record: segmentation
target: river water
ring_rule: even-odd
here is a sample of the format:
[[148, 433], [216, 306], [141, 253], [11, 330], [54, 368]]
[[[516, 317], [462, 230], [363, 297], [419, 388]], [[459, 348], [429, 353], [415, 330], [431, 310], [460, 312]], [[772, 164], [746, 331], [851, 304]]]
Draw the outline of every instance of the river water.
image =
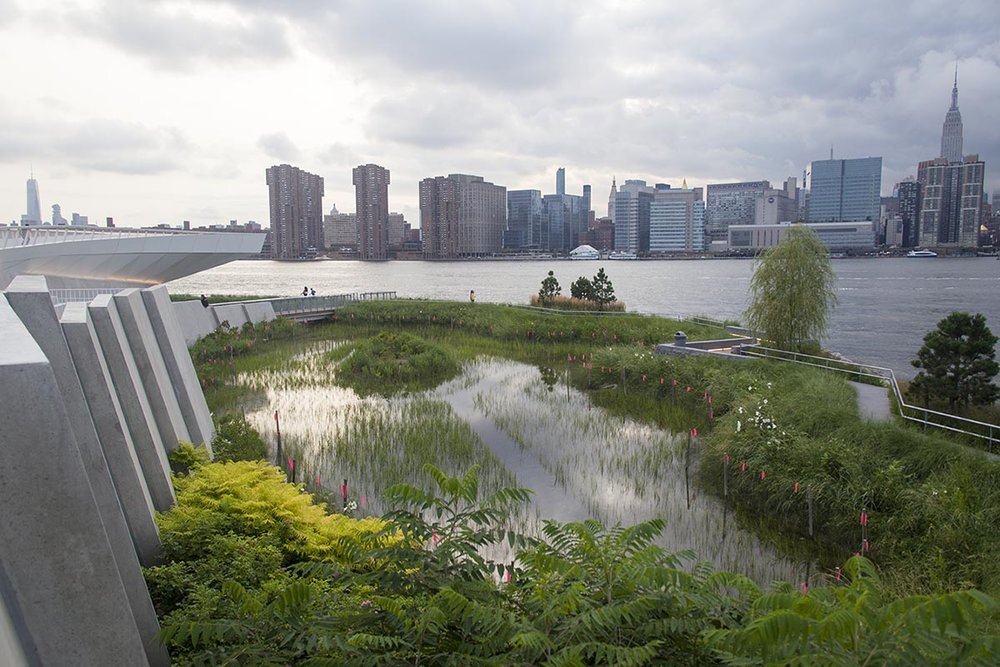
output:
[[[171, 293], [290, 296], [300, 294], [305, 285], [323, 294], [394, 290], [401, 297], [465, 300], [474, 289], [478, 301], [523, 304], [536, 292], [548, 271], [552, 269], [566, 293], [577, 276], [593, 276], [602, 265], [629, 311], [670, 316], [706, 315], [715, 318], [739, 319], [747, 305], [753, 260], [618, 261], [585, 261], [551, 260], [538, 261], [386, 262], [332, 261], [301, 262], [239, 261], [168, 283]], [[824, 346], [853, 360], [894, 369], [902, 377], [913, 377], [915, 370], [910, 363], [921, 346], [923, 336], [953, 310], [983, 313], [994, 332], [1000, 332], [1000, 263], [993, 258], [925, 258], [833, 259], [838, 302], [832, 316]]]

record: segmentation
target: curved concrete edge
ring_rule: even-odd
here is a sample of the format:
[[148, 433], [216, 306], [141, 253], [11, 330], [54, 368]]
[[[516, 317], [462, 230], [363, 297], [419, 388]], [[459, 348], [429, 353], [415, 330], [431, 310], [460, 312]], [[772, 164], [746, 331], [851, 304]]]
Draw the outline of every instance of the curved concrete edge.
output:
[[13, 620], [13, 628], [29, 636], [18, 637], [29, 663], [91, 665], [143, 665], [149, 662], [100, 515], [53, 368], [3, 296], [0, 305], [0, 405], [4, 405], [4, 428], [0, 430], [0, 450], [6, 454], [0, 473], [0, 555], [5, 582], [3, 605]]
[[104, 530], [104, 535], [111, 548], [119, 576], [124, 586], [133, 617], [145, 645], [157, 650], [155, 655], [147, 656], [154, 662], [167, 664], [167, 653], [155, 640], [159, 627], [117, 492], [76, 370], [43, 277], [37, 276], [19, 276], [7, 287], [6, 297], [13, 311], [37, 343], [50, 364], [72, 429]]
[[163, 360], [175, 395], [192, 442], [204, 446], [211, 456], [211, 442], [215, 433], [214, 425], [191, 358], [165, 286], [158, 286], [142, 290], [141, 295]]

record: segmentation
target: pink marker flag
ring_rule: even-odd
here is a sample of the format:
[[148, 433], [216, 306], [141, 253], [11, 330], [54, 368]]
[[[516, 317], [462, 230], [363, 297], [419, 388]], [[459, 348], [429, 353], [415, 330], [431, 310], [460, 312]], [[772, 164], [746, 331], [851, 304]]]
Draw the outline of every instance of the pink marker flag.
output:
[[362, 508], [366, 508], [367, 504], [367, 500], [366, 495], [362, 495], [360, 499]]
[[761, 469], [760, 479], [763, 480], [766, 478], [766, 474], [765, 470]]
[[728, 465], [730, 461], [730, 458], [728, 454], [727, 454], [725, 455], [724, 456], [724, 463]]
[[290, 457], [288, 457], [287, 460], [289, 471], [293, 471], [294, 469], [294, 460]]
[[795, 482], [794, 487], [794, 493], [796, 493], [796, 495], [799, 491], [799, 482]]
[[837, 582], [841, 581], [842, 572], [840, 566], [836, 567], [836, 580]]

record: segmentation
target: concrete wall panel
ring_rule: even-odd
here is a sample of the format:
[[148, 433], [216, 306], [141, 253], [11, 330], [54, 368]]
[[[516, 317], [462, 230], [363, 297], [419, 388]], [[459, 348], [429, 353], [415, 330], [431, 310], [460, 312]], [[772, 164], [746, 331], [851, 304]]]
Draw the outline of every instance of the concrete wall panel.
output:
[[163, 285], [142, 290], [141, 295], [157, 342], [175, 395], [192, 442], [205, 446], [211, 455], [211, 441], [214, 435], [214, 425], [189, 352], [165, 287]]
[[113, 296], [131, 352], [163, 443], [168, 452], [177, 448], [179, 441], [190, 441], [191, 437], [184, 418], [149, 317], [140, 290], [134, 288], [123, 290]]
[[263, 322], [268, 322], [275, 319], [275, 313], [271, 302], [252, 302], [244, 303], [243, 305], [247, 320], [256, 324]]
[[229, 304], [224, 304], [214, 305], [209, 308], [214, 311], [216, 318], [220, 324], [227, 321], [231, 327], [238, 328], [242, 327], [247, 321], [247, 316], [242, 304], [238, 303], [233, 303]]
[[211, 307], [207, 309], [201, 305], [200, 301], [192, 300], [193, 301], [171, 302], [177, 320], [183, 334], [186, 345], [191, 346], [200, 338], [214, 331], [219, 324]]
[[134, 619], [145, 644], [153, 653], [159, 664], [168, 664], [167, 654], [155, 639], [159, 628], [125, 519], [80, 381], [52, 304], [43, 276], [18, 276], [7, 288], [6, 297], [13, 311], [34, 339], [51, 366], [78, 448], [103, 527], [104, 536], [111, 548], [119, 575], [127, 594]]
[[28, 662], [41, 664], [106, 665], [145, 665], [148, 659], [108, 540], [53, 368], [4, 298], [0, 298], [0, 403], [3, 407], [3, 427], [0, 431], [0, 451], [5, 453], [4, 465], [0, 466], [0, 559], [4, 577], [4, 606], [14, 620], [13, 627], [30, 635], [20, 639], [21, 647], [29, 649]]
[[110, 296], [102, 295], [95, 298], [88, 308], [112, 382], [137, 454], [154, 507], [158, 511], [166, 511], [175, 504], [176, 500], [170, 476], [170, 471], [165, 448], [154, 418], [114, 302]]
[[73, 303], [66, 306], [60, 320], [88, 405], [122, 508], [136, 552], [143, 565], [150, 566], [160, 563], [160, 539], [154, 519], [154, 507], [139, 460], [105, 361], [85, 304]]

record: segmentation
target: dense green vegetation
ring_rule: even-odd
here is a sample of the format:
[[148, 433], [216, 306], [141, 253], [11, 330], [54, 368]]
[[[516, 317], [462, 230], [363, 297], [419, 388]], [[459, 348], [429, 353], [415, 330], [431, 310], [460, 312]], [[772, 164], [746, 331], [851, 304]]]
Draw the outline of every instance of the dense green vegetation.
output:
[[418, 391], [430, 389], [460, 372], [460, 365], [454, 356], [440, 346], [408, 333], [384, 331], [371, 338], [360, 341], [354, 345], [353, 351], [338, 367], [337, 381], [354, 389], [361, 395], [379, 394], [388, 395], [404, 391]]
[[[149, 574], [165, 634], [179, 663], [311, 664], [988, 664], [999, 647], [989, 629], [996, 625], [995, 601], [973, 590], [1000, 591], [994, 564], [1000, 556], [1000, 465], [944, 436], [923, 434], [900, 425], [862, 423], [853, 390], [840, 376], [789, 364], [655, 355], [648, 348], [683, 328], [691, 340], [722, 337], [720, 330], [635, 315], [556, 314], [488, 304], [399, 301], [359, 303], [340, 311], [336, 322], [265, 337], [250, 330], [209, 343], [197, 359], [213, 410], [231, 404], [235, 374], [303, 363], [297, 355], [308, 342], [333, 338], [352, 342], [327, 352], [323, 363], [346, 363], [363, 343], [385, 332], [408, 331], [463, 361], [487, 353], [563, 369], [605, 409], [680, 431], [698, 428], [702, 484], [748, 516], [762, 517], [780, 536], [814, 544], [830, 574], [828, 586], [803, 592], [791, 584], [766, 593], [741, 577], [691, 565], [691, 554], [669, 555], [651, 543], [662, 527], [656, 521], [627, 528], [549, 523], [538, 540], [509, 533], [503, 520], [524, 493], [501, 491], [505, 478], [492, 470], [480, 491], [478, 476], [459, 474], [469, 464], [438, 459], [423, 483], [380, 490], [394, 508], [376, 528], [354, 528], [341, 516], [332, 540], [300, 526], [272, 486], [281, 477], [259, 462], [243, 468], [195, 466], [176, 512], [191, 519], [163, 524], [168, 552], [169, 564]], [[423, 442], [406, 461], [370, 460], [370, 465], [411, 469], [432, 458], [439, 421], [418, 419], [439, 403], [412, 405], [412, 430], [402, 435], [369, 414], [350, 416], [340, 452], [364, 460], [362, 440]], [[517, 551], [516, 564], [491, 562], [476, 548], [500, 540]], [[230, 474], [271, 498], [264, 503], [231, 497]]]
[[214, 460], [219, 461], [263, 460], [267, 458], [267, 446], [260, 434], [251, 427], [244, 416], [230, 412], [218, 419], [216, 426], [216, 434], [212, 441], [212, 448]]
[[[541, 539], [528, 539], [503, 529], [506, 514], [528, 498], [527, 490], [503, 489], [483, 497], [474, 470], [455, 478], [427, 466], [436, 488], [432, 494], [403, 484], [386, 493], [396, 507], [380, 521], [329, 515], [298, 487], [283, 482], [281, 472], [260, 462], [202, 464], [177, 481], [178, 505], [159, 519], [167, 564], [147, 570], [149, 586], [162, 620], [161, 634], [176, 664], [371, 665], [439, 664], [484, 665], [581, 665], [784, 664], [807, 657], [840, 664], [966, 664], [986, 663], [999, 647], [996, 637], [976, 632], [976, 616], [996, 610], [993, 598], [973, 592], [884, 600], [875, 573], [862, 558], [851, 560], [831, 587], [799, 594], [785, 588], [764, 594], [747, 578], [688, 564], [691, 555], [665, 553], [651, 542], [663, 526], [657, 520], [626, 528], [607, 528], [593, 521], [565, 524], [547, 522]], [[493, 562], [482, 556], [482, 548], [503, 541], [519, 548], [516, 565]]]

